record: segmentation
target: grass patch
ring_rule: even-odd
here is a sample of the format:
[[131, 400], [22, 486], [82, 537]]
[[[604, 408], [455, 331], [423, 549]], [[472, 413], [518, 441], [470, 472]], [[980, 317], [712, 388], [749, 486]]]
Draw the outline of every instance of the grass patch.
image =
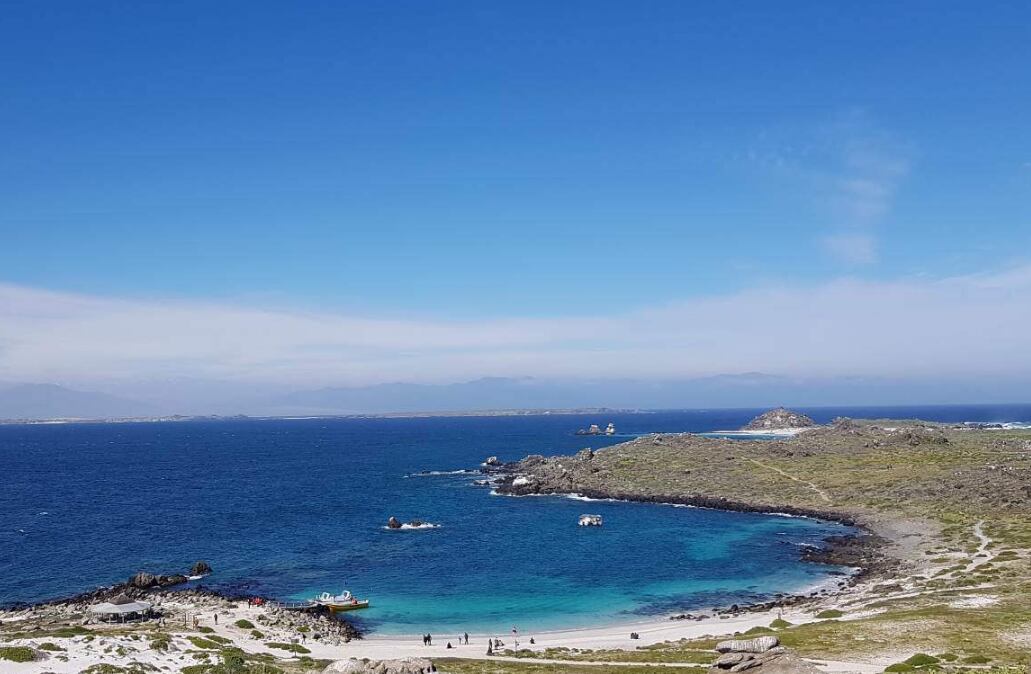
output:
[[[439, 670], [452, 674], [635, 674], [655, 674], [656, 668], [652, 666], [616, 665], [609, 666], [601, 665], [591, 666], [568, 664], [554, 664], [536, 663], [531, 660], [516, 662], [509, 662], [488, 660], [471, 660], [443, 658], [434, 660]], [[662, 667], [663, 674], [704, 674], [708, 668], [700, 667]]]
[[191, 642], [196, 648], [211, 650], [216, 650], [220, 648], [220, 643], [217, 642], [211, 639], [195, 636], [186, 636], [187, 640]]
[[262, 640], [266, 636], [262, 632], [256, 629], [250, 631], [250, 636], [255, 639]]
[[830, 609], [819, 612], [815, 617], [819, 619], [833, 619], [842, 617], [845, 613], [843, 611], [836, 609]]
[[236, 627], [243, 629], [254, 629], [255, 627], [254, 623], [246, 619], [240, 619], [234, 623]]
[[792, 626], [792, 623], [789, 622], [780, 618], [777, 618], [770, 623], [770, 628], [781, 629]]
[[22, 646], [10, 646], [8, 647], [0, 647], [0, 660], [7, 660], [13, 662], [23, 663], [36, 661], [38, 658], [36, 651], [30, 647]]
[[303, 654], [308, 654], [312, 652], [305, 647], [299, 644], [276, 642], [269, 642], [265, 644], [269, 648], [279, 649], [294, 653]]
[[45, 651], [56, 652], [66, 651], [66, 649], [58, 645], [51, 642], [44, 642], [38, 646], [39, 650]]
[[198, 631], [204, 634], [210, 634], [215, 632], [214, 628], [207, 626], [200, 626], [199, 628], [198, 626]]

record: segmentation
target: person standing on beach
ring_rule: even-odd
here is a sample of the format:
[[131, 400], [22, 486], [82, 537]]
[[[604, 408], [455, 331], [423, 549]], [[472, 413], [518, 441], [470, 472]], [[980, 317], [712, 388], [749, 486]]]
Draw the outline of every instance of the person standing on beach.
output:
[[218, 621], [218, 616], [216, 612], [214, 615], [214, 623], [217, 627]]
[[469, 636], [468, 632], [465, 632], [464, 635], [464, 641], [467, 646], [469, 643]]

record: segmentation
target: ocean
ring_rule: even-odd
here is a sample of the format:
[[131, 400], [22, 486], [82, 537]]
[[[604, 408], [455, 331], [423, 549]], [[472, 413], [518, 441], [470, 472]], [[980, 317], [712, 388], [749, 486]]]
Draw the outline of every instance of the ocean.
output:
[[[843, 570], [799, 561], [800, 547], [849, 530], [840, 524], [772, 515], [735, 513], [660, 505], [581, 501], [565, 497], [505, 498], [476, 483], [475, 469], [489, 455], [509, 462], [531, 453], [570, 453], [587, 446], [597, 449], [648, 432], [706, 432], [740, 427], [761, 410], [715, 410], [632, 414], [350, 419], [234, 420], [106, 424], [0, 425], [0, 604], [55, 598], [122, 581], [140, 569], [158, 573], [184, 572], [197, 560], [206, 560], [216, 571], [200, 583], [220, 589], [292, 599], [348, 589], [373, 605], [354, 617], [364, 630], [387, 634], [541, 630], [644, 620], [657, 615], [767, 599], [838, 579]], [[1031, 406], [989, 407], [858, 408], [804, 410], [821, 423], [836, 416], [921, 418], [945, 421], [1021, 421], [1031, 419]], [[620, 434], [612, 438], [574, 436], [577, 427], [614, 422]], [[403, 521], [418, 518], [439, 526], [420, 530], [392, 531], [384, 527], [392, 514]], [[606, 524], [598, 529], [575, 526], [580, 513], [600, 513]]]

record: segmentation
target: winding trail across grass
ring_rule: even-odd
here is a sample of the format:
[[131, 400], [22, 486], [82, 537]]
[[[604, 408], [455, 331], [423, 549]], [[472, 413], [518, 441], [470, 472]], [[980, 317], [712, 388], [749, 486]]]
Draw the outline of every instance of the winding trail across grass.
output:
[[785, 477], [801, 484], [818, 494], [824, 502], [831, 503], [832, 500], [828, 493], [816, 485], [812, 482], [804, 480], [796, 476], [792, 475], [781, 469], [761, 462], [757, 460], [746, 457], [746, 460], [765, 469], [773, 471]]

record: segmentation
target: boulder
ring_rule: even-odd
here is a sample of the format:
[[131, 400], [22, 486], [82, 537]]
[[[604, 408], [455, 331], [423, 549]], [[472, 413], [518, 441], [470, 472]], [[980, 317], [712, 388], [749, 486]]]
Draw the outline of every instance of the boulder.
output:
[[437, 671], [431, 660], [423, 658], [411, 658], [388, 660], [368, 660], [352, 659], [333, 662], [323, 670], [323, 674], [426, 674]]
[[745, 660], [748, 655], [744, 653], [727, 652], [719, 656], [714, 664], [716, 667], [725, 668], [731, 667]]
[[158, 579], [155, 575], [142, 571], [137, 573], [129, 579], [128, 584], [132, 587], [143, 589], [147, 589], [156, 586], [158, 583]]
[[161, 587], [167, 587], [176, 585], [187, 582], [188, 578], [184, 575], [180, 574], [175, 574], [173, 575], [161, 575], [156, 578], [157, 585]]
[[767, 430], [791, 428], [804, 428], [813, 426], [816, 424], [809, 416], [780, 407], [761, 414], [750, 421], [743, 429], [748, 430]]
[[402, 523], [395, 517], [391, 516], [388, 520], [387, 524], [388, 528], [393, 529], [399, 529], [402, 527]]
[[502, 465], [500, 461], [497, 456], [490, 456], [484, 461], [484, 465], [490, 467], [497, 467]]
[[709, 670], [709, 674], [724, 674], [749, 671], [753, 674], [819, 674], [820, 670], [811, 663], [781, 649], [773, 649], [763, 654], [749, 655], [747, 659], [730, 666], [715, 665]]
[[190, 568], [190, 575], [203, 575], [212, 573], [213, 569], [204, 561], [198, 561]]
[[588, 461], [594, 459], [594, 451], [590, 448], [586, 448], [579, 451], [575, 456], [576, 459], [583, 461]]
[[721, 642], [717, 644], [716, 651], [720, 653], [763, 653], [778, 646], [780, 640], [775, 636], [761, 636], [750, 639], [730, 640]]

